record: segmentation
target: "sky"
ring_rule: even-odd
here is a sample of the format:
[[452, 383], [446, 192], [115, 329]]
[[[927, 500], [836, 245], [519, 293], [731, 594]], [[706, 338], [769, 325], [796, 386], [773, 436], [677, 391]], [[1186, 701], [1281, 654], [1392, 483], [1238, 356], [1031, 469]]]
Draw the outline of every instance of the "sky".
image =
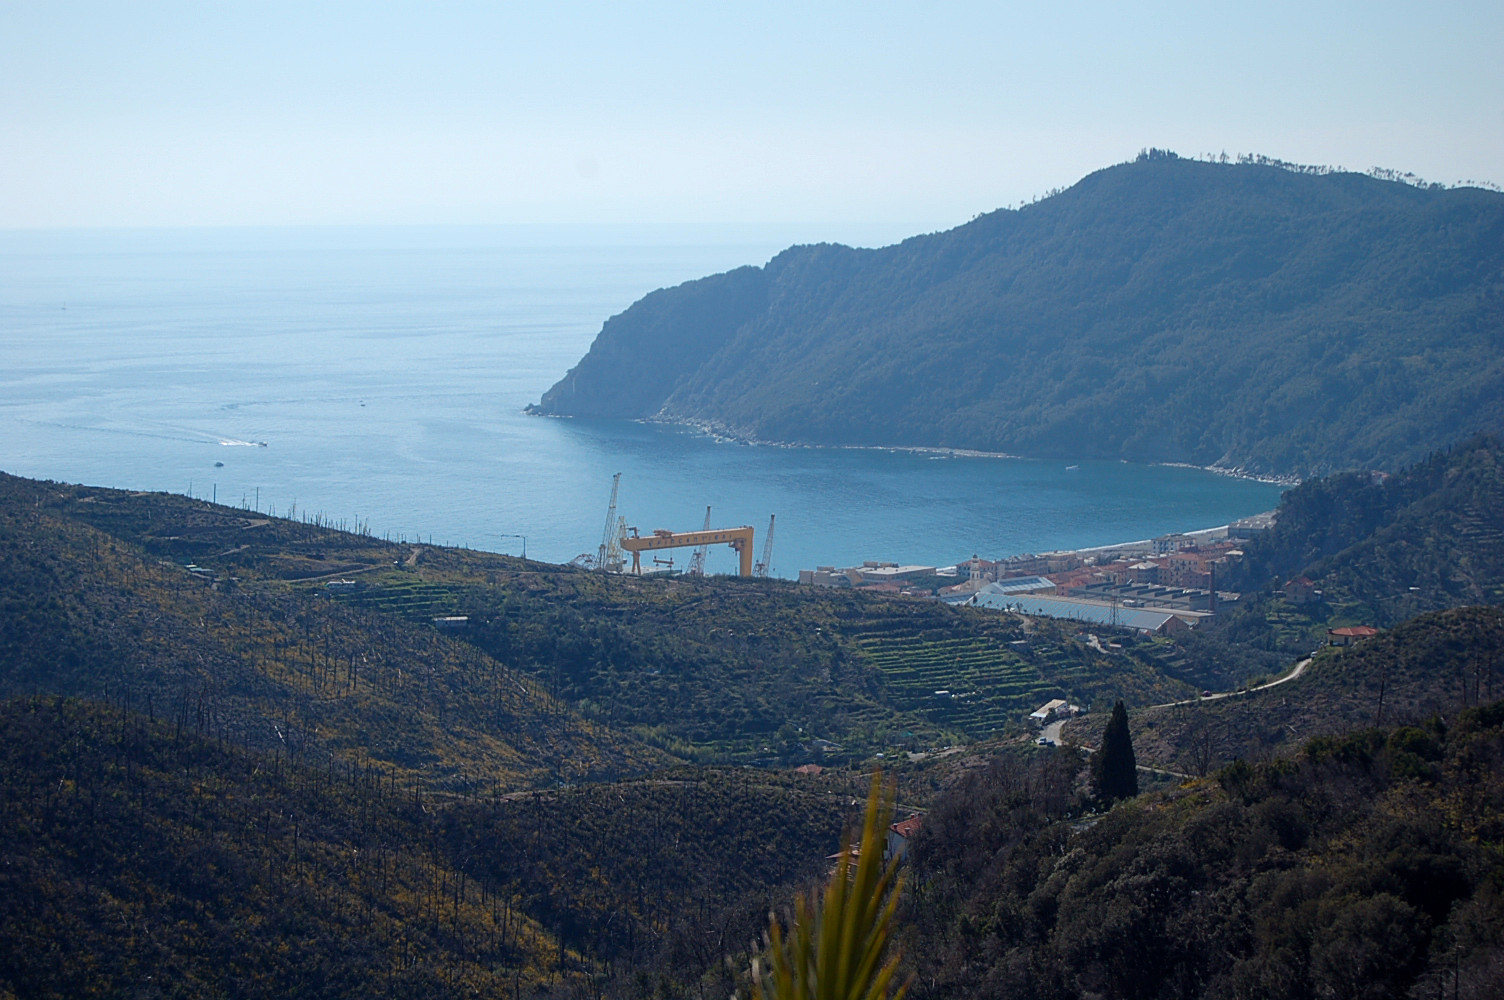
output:
[[930, 231], [1039, 196], [1154, 145], [1186, 155], [1254, 152], [1296, 162], [1410, 171], [1432, 181], [1504, 180], [1504, 3], [1027, 3], [786, 3], [364, 2], [0, 2], [0, 228], [346, 224], [675, 223], [873, 223]]

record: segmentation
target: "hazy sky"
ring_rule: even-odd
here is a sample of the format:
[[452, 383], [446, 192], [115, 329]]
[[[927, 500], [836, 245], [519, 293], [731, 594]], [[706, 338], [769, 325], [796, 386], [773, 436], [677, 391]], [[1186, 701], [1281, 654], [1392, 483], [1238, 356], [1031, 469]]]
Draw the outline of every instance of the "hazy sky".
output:
[[258, 3], [0, 2], [0, 227], [408, 222], [880, 222], [938, 229], [1076, 180], [1153, 144], [1189, 154], [1257, 152], [1299, 162], [1408, 169], [1433, 181], [1504, 180], [1504, 3], [950, 3], [569, 3]]

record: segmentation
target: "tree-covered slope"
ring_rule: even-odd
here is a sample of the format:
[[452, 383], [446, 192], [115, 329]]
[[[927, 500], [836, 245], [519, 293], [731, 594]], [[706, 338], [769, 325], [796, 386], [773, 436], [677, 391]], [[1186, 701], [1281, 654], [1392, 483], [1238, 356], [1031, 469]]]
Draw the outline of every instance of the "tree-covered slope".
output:
[[715, 982], [729, 996], [772, 909], [783, 906], [797, 888], [822, 876], [847, 820], [853, 787], [843, 781], [767, 772], [684, 770], [646, 780], [480, 798], [425, 794], [372, 767], [294, 764], [99, 703], [31, 696], [0, 704], [0, 997], [146, 996], [638, 997], [645, 987], [675, 996], [695, 995]]
[[1389, 477], [1350, 472], [1304, 483], [1283, 496], [1275, 526], [1245, 546], [1245, 558], [1228, 585], [1251, 588], [1280, 584], [1299, 573], [1320, 587], [1326, 605], [1346, 603], [1358, 606], [1377, 624], [1387, 624], [1424, 611], [1469, 604], [1504, 604], [1504, 445], [1497, 436], [1479, 436], [1437, 453]]
[[[1233, 697], [1141, 711], [1133, 715], [1133, 737], [1140, 761], [1195, 775], [1236, 758], [1259, 759], [1293, 751], [1309, 738], [1344, 733], [1367, 725], [1420, 722], [1433, 715], [1452, 720], [1466, 709], [1504, 697], [1504, 608], [1468, 607], [1423, 614], [1351, 647], [1322, 650], [1300, 676], [1283, 684]], [[1070, 737], [1092, 742], [1091, 727], [1066, 730]]]
[[[811, 759], [814, 739], [830, 741], [856, 757], [898, 746], [926, 747], [1008, 730], [1046, 699], [1063, 696], [1081, 704], [1166, 700], [1191, 690], [1147, 661], [1103, 655], [1062, 622], [1027, 626], [1015, 616], [767, 580], [632, 577], [589, 572], [468, 550], [393, 544], [361, 534], [165, 495], [42, 483], [0, 475], [0, 694], [37, 691], [122, 700], [163, 715], [186, 712], [248, 745], [372, 759], [455, 789], [621, 776], [671, 759], [647, 743], [683, 759], [796, 763]], [[466, 627], [440, 632], [433, 618], [465, 615]]]
[[1305, 175], [1263, 165], [1203, 163], [1158, 154], [1092, 174], [1067, 191], [1020, 210], [999, 210], [958, 228], [874, 251], [824, 245], [791, 248], [768, 263], [654, 293], [606, 323], [588, 354], [533, 408], [539, 413], [691, 421], [753, 439], [832, 444], [947, 446], [1023, 454], [1212, 463], [1258, 471], [1307, 473], [1355, 466], [1395, 468], [1476, 430], [1504, 427], [1504, 195], [1476, 189], [1431, 190], [1351, 174]]
[[406, 789], [393, 789], [378, 771], [288, 766], [131, 713], [73, 701], [27, 697], [0, 704], [0, 995], [25, 998], [103, 996], [186, 997], [513, 997], [560, 973], [560, 955], [546, 932], [515, 907], [514, 895], [495, 881], [465, 877], [452, 859], [430, 848], [428, 809]]
[[[1392, 626], [1422, 613], [1465, 606], [1504, 604], [1504, 447], [1497, 436], [1479, 435], [1391, 475], [1344, 473], [1305, 482], [1284, 494], [1274, 527], [1244, 544], [1244, 557], [1219, 579], [1244, 597], [1214, 630], [1179, 643], [1196, 659], [1205, 686], [1219, 687], [1279, 669], [1326, 641], [1328, 628], [1353, 625]], [[1257, 669], [1254, 659], [1271, 657], [1282, 660]]]
[[501, 801], [455, 803], [436, 820], [443, 852], [463, 862], [469, 877], [505, 888], [525, 913], [559, 936], [560, 942], [607, 967], [611, 995], [640, 996], [646, 982], [666, 996], [731, 995], [750, 960], [750, 949], [765, 931], [768, 911], [784, 907], [795, 891], [823, 878], [850, 815], [861, 777], [844, 773], [821, 777], [746, 769], [685, 768], [631, 783], [587, 785], [553, 792], [511, 796]]
[[1504, 707], [1497, 703], [1423, 726], [1364, 731], [1309, 742], [1298, 755], [1255, 765], [1238, 762], [1210, 779], [1120, 805], [1097, 822], [1081, 821], [1042, 760], [1030, 766], [1004, 760], [972, 776], [937, 803], [914, 845], [905, 952], [915, 975], [915, 1000], [1009, 998], [1013, 997], [1314, 1000], [1325, 997], [1495, 997], [1504, 963], [1504, 898], [1500, 895], [1504, 804]]
[[[354, 760], [437, 787], [470, 790], [552, 783], [561, 777], [635, 774], [673, 759], [633, 738], [583, 719], [524, 672], [423, 624], [353, 608], [328, 599], [318, 578], [299, 588], [273, 577], [190, 570], [181, 562], [157, 558], [133, 533], [171, 551], [198, 544], [213, 552], [228, 549], [275, 573], [321, 563], [338, 570], [350, 568], [349, 553], [362, 537], [257, 517], [177, 497], [62, 487], [0, 475], [0, 697], [37, 692], [98, 699], [136, 709], [203, 733], [296, 761]], [[335, 557], [315, 560], [301, 554], [314, 546]], [[79, 511], [120, 533], [93, 527]]]

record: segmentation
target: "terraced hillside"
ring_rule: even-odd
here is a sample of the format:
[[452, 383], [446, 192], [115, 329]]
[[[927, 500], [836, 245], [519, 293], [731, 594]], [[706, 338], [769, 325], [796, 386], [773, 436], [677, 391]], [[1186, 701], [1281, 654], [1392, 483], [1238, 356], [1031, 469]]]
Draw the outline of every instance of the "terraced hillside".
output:
[[[290, 584], [276, 577], [258, 577], [230, 559], [280, 567], [289, 559], [310, 559], [295, 546], [276, 541], [270, 551], [236, 545], [233, 558], [188, 551], [205, 566], [160, 559], [135, 540], [95, 528], [70, 512], [80, 509], [107, 522], [131, 518], [163, 528], [178, 509], [227, 532], [242, 532], [236, 513], [172, 498], [85, 491], [8, 479], [0, 514], [0, 696], [45, 693], [98, 699], [173, 720], [182, 728], [296, 762], [336, 758], [454, 791], [526, 786], [572, 777], [636, 773], [672, 760], [629, 736], [592, 722], [547, 693], [531, 675], [427, 627], [327, 600], [322, 583]], [[311, 542], [325, 548], [348, 540], [309, 531]], [[165, 545], [181, 548], [185, 532], [167, 530]], [[272, 530], [293, 533], [292, 525], [267, 524]]]
[[[444, 615], [464, 615], [468, 623], [450, 633], [505, 661], [522, 663], [553, 695], [579, 704], [593, 718], [631, 729], [679, 755], [702, 761], [807, 759], [815, 738], [841, 746], [840, 755], [863, 754], [896, 746], [918, 747], [1019, 730], [1026, 715], [1049, 697], [1067, 697], [1088, 703], [1127, 695], [1159, 698], [1182, 689], [1140, 657], [1103, 655], [1064, 629], [993, 612], [793, 586], [779, 581], [611, 578], [543, 566], [501, 575], [476, 572], [484, 554], [424, 549], [417, 564], [420, 580], [404, 565], [369, 573], [333, 595], [339, 600], [425, 622]], [[677, 718], [664, 706], [677, 702]]]
[[[18, 581], [12, 599], [28, 605], [11, 683], [33, 683], [44, 663], [77, 663], [79, 670], [52, 670], [46, 690], [78, 694], [132, 690], [176, 711], [196, 711], [200, 700], [246, 740], [286, 740], [327, 752], [367, 754], [424, 775], [461, 781], [570, 780], [580, 773], [622, 774], [655, 758], [644, 742], [681, 760], [779, 763], [860, 758], [892, 748], [920, 749], [1024, 728], [1025, 715], [1051, 696], [1083, 704], [1164, 701], [1187, 688], [1126, 648], [1110, 655], [1066, 626], [999, 613], [762, 580], [616, 577], [467, 550], [391, 543], [314, 522], [290, 521], [173, 496], [37, 483], [3, 477], [0, 498], [15, 537], [32, 540], [5, 553]], [[433, 619], [463, 615], [464, 626], [435, 628]], [[251, 706], [274, 696], [276, 719]], [[145, 664], [144, 673], [122, 675], [125, 663]]]
[[435, 618], [457, 614], [456, 609], [466, 603], [462, 591], [450, 585], [411, 579], [401, 579], [388, 582], [381, 586], [369, 587], [357, 581], [356, 588], [332, 590], [331, 596], [341, 600], [378, 611], [395, 614], [414, 621], [430, 621]]
[[857, 635], [856, 642], [880, 673], [892, 703], [899, 707], [922, 715], [940, 725], [979, 739], [1005, 729], [1061, 689], [1043, 680], [1038, 670], [989, 636], [952, 637], [929, 634], [907, 627]]

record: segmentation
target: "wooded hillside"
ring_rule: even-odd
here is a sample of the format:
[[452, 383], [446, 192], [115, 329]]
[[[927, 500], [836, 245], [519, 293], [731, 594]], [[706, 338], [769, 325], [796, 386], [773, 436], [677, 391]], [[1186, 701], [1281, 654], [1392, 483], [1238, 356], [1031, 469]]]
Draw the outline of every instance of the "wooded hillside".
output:
[[[1323, 653], [1300, 679], [1264, 692], [1203, 703], [1194, 693], [1215, 677], [1288, 667], [1282, 647], [1361, 605], [1346, 583], [1299, 611], [1267, 589], [1221, 634], [1088, 641], [1074, 624], [763, 580], [619, 577], [464, 550], [393, 544], [361, 534], [187, 499], [0, 477], [0, 697], [0, 946], [0, 992], [30, 997], [101, 993], [283, 995], [312, 985], [326, 995], [701, 996], [746, 989], [753, 943], [768, 915], [821, 873], [873, 762], [895, 771], [905, 803], [923, 808], [939, 792], [907, 905], [921, 992], [936, 997], [1028, 988], [1053, 995], [1313, 995], [1301, 984], [1471, 989], [1497, 961], [1492, 783], [1468, 784], [1497, 764], [1497, 714], [1504, 611], [1458, 607], [1412, 619], [1350, 650]], [[1280, 528], [1248, 548], [1250, 574], [1297, 561], [1341, 581], [1388, 580], [1380, 570], [1490, 553], [1497, 442], [1478, 438], [1386, 480], [1345, 477], [1298, 490]], [[1139, 762], [1201, 775], [1236, 756], [1266, 761], [1324, 736], [1294, 764], [1237, 765], [1214, 784], [1139, 772], [1158, 789], [1097, 821], [1078, 751], [1037, 746], [1020, 717], [1055, 692], [1101, 709], [1123, 698]], [[1497, 570], [1481, 556], [1437, 580], [1436, 601], [1496, 593]], [[1404, 723], [1399, 734], [1346, 736], [1356, 725]], [[791, 768], [815, 758], [830, 768], [817, 778]], [[717, 770], [685, 761], [762, 764]]]
[[916, 974], [913, 996], [922, 1000], [1047, 996], [1064, 1000], [1103, 996], [1165, 1000], [1201, 998], [1442, 997], [1476, 1000], [1496, 996], [1504, 963], [1504, 902], [1499, 847], [1504, 841], [1504, 706], [1496, 704], [1418, 726], [1368, 730], [1308, 742], [1295, 756], [1257, 764], [1239, 762], [1204, 780], [1118, 806], [1103, 817], [1082, 819], [1073, 800], [1059, 793], [1058, 761], [1000, 761], [961, 784], [938, 803], [915, 845], [906, 948]]
[[1307, 482], [1284, 494], [1273, 529], [1246, 544], [1244, 560], [1227, 579], [1228, 586], [1247, 589], [1281, 585], [1300, 574], [1314, 582], [1326, 605], [1347, 605], [1376, 624], [1389, 624], [1421, 612], [1469, 604], [1504, 604], [1504, 445], [1497, 436], [1479, 436], [1438, 451], [1425, 460], [1389, 476], [1348, 473]]
[[873, 251], [826, 245], [793, 247], [760, 268], [748, 267], [651, 294], [605, 324], [590, 351], [534, 408], [547, 414], [687, 421], [750, 439], [828, 444], [957, 447], [1039, 456], [1169, 461], [1303, 475], [1353, 467], [1395, 469], [1472, 432], [1504, 429], [1504, 195], [1479, 189], [1433, 190], [1351, 174], [1307, 175], [1266, 165], [1193, 162], [1158, 153], [1094, 173], [1069, 189], [1023, 209], [994, 211], [956, 229]]
[[[1045, 699], [1068, 696], [1079, 703], [1162, 700], [1191, 689], [1147, 660], [1129, 657], [1111, 665], [1064, 623], [1025, 624], [1015, 617], [933, 603], [795, 586], [783, 580], [617, 577], [467, 550], [389, 543], [362, 535], [171, 496], [41, 483], [0, 475], [0, 694], [41, 692], [100, 698], [192, 724], [244, 744], [290, 754], [354, 756], [447, 789], [508, 788], [629, 775], [679, 760], [796, 764], [816, 758], [815, 739], [836, 745], [839, 760], [1008, 732]], [[465, 616], [463, 628], [436, 628], [434, 618]]]
[[770, 910], [825, 869], [824, 857], [838, 847], [851, 793], [842, 783], [763, 773], [683, 772], [644, 781], [483, 799], [429, 794], [381, 769], [330, 761], [315, 767], [248, 751], [141, 714], [68, 699], [30, 697], [0, 703], [0, 996], [71, 997], [95, 995], [285, 997], [426, 997], [633, 996], [664, 989], [678, 996], [707, 982], [744, 980], [752, 945]]

